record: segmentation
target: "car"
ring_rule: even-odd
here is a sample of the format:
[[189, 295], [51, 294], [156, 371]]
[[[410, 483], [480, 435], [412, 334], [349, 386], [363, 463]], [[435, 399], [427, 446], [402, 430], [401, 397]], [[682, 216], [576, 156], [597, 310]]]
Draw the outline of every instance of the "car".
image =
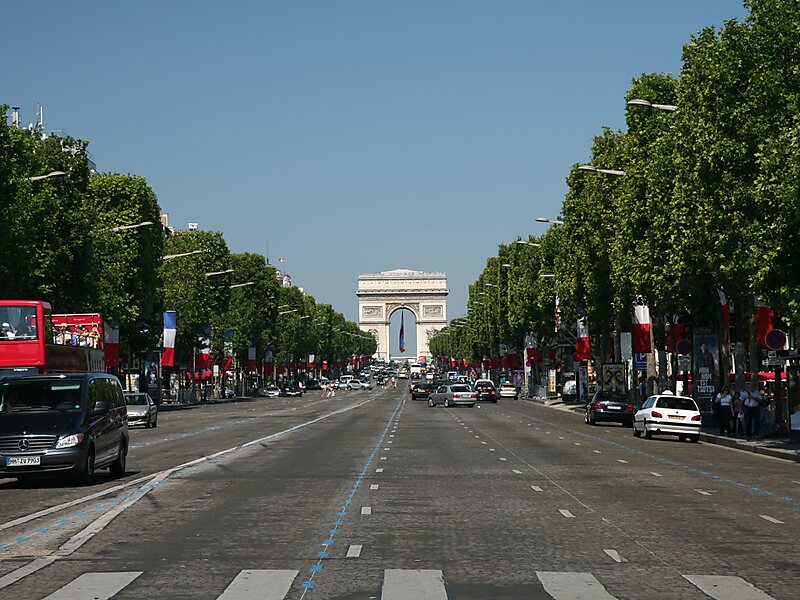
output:
[[48, 476], [64, 476], [89, 485], [94, 479], [95, 469], [108, 467], [113, 476], [125, 475], [129, 440], [127, 413], [125, 401], [119, 380], [115, 376], [102, 373], [84, 373], [80, 374], [39, 375], [5, 379], [0, 390], [0, 478], [15, 477], [19, 479]]
[[345, 389], [349, 390], [360, 389], [364, 389], [367, 387], [359, 379], [353, 378], [347, 382]]
[[227, 388], [226, 386], [224, 393], [226, 399], [231, 399], [235, 398], [236, 394], [232, 388]]
[[409, 377], [408, 372], [406, 371], [400, 371], [398, 375], [397, 376], [398, 379], [408, 379]]
[[280, 393], [280, 389], [275, 385], [271, 385], [258, 389], [257, 394], [258, 397], [274, 398], [279, 397]]
[[476, 394], [468, 385], [452, 383], [440, 386], [428, 396], [428, 407], [434, 407], [441, 404], [445, 407], [449, 407], [463, 405], [474, 407], [477, 399]]
[[125, 393], [124, 396], [129, 427], [141, 425], [147, 428], [153, 428], [157, 427], [158, 407], [152, 399], [147, 393]]
[[306, 381], [305, 388], [307, 390], [322, 390], [323, 388], [319, 380], [314, 379], [310, 379]]
[[634, 416], [634, 406], [629, 400], [626, 393], [619, 392], [603, 391], [601, 390], [596, 392], [589, 402], [586, 404], [584, 418], [586, 424], [595, 425], [598, 421], [611, 422], [618, 422], [627, 427], [632, 427]]
[[478, 400], [481, 401], [486, 400], [495, 403], [497, 402], [497, 391], [493, 382], [487, 379], [477, 379], [473, 386], [473, 389], [476, 394]]
[[370, 379], [368, 378], [363, 378], [360, 380], [362, 385], [363, 389], [372, 390], [373, 386]]
[[411, 388], [410, 392], [412, 400], [424, 399], [428, 398], [432, 390], [436, 389], [430, 383], [421, 381], [415, 383]]
[[281, 389], [280, 395], [286, 397], [302, 397], [304, 391], [300, 386], [295, 383], [290, 383]]
[[519, 392], [516, 386], [512, 383], [508, 382], [505, 382], [500, 385], [498, 392], [498, 396], [501, 398], [507, 398], [518, 399]]
[[633, 437], [643, 437], [650, 440], [654, 434], [662, 434], [677, 435], [682, 441], [687, 439], [694, 443], [698, 442], [702, 418], [695, 401], [691, 397], [663, 394], [649, 397], [635, 414], [633, 424]]
[[344, 375], [339, 378], [337, 385], [337, 389], [350, 389], [349, 385], [351, 381], [355, 378], [351, 375]]

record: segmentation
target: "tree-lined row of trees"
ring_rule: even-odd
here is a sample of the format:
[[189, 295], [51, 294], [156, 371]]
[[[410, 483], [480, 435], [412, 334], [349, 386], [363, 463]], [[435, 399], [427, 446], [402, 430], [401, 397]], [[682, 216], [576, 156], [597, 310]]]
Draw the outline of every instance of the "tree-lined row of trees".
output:
[[[375, 340], [328, 305], [320, 304], [297, 288], [280, 288], [274, 268], [259, 254], [230, 252], [221, 232], [168, 232], [161, 224], [161, 211], [156, 195], [143, 176], [92, 173], [86, 142], [56, 135], [45, 135], [41, 128], [21, 129], [7, 124], [7, 107], [2, 107], [0, 123], [0, 205], [3, 217], [0, 251], [0, 298], [45, 299], [59, 312], [101, 312], [107, 321], [119, 328], [123, 356], [131, 357], [158, 346], [163, 310], [178, 311], [177, 350], [184, 360], [200, 347], [200, 339], [209, 338], [215, 359], [230, 352], [244, 363], [251, 345], [256, 346], [259, 361], [271, 352], [277, 362], [305, 361], [309, 354], [332, 363], [354, 355], [369, 355], [375, 351]], [[55, 172], [64, 175], [38, 179], [41, 175]]]
[[742, 21], [730, 20], [721, 29], [707, 28], [693, 36], [683, 49], [683, 65], [678, 78], [668, 74], [647, 74], [636, 78], [626, 96], [626, 132], [605, 129], [594, 139], [589, 164], [606, 172], [573, 166], [567, 178], [568, 188], [559, 219], [544, 235], [502, 246], [470, 289], [469, 310], [463, 327], [451, 327], [432, 340], [432, 352], [469, 358], [497, 354], [500, 339], [518, 348], [529, 331], [544, 341], [553, 336], [556, 298], [562, 323], [573, 325], [579, 314], [588, 317], [594, 347], [605, 356], [610, 332], [627, 328], [634, 303], [648, 304], [653, 320], [657, 347], [664, 350], [664, 325], [681, 314], [695, 322], [718, 324], [721, 312], [717, 290], [723, 290], [735, 315], [734, 341], [738, 341], [737, 368], [748, 363], [743, 341], [751, 339], [750, 368], [757, 371], [756, 339], [748, 333], [756, 298], [775, 309], [784, 327], [794, 331], [800, 324], [800, 69], [800, 2], [796, 0], [748, 0], [749, 16]]

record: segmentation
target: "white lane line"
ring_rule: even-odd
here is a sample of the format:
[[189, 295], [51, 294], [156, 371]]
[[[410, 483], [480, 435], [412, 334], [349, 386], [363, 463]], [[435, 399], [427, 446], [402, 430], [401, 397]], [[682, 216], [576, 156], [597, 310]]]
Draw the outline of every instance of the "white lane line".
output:
[[361, 515], [370, 515], [372, 514], [372, 510], [371, 506], [364, 506], [362, 507], [361, 508]]
[[657, 472], [651, 472], [649, 473], [655, 477], [662, 477], [663, 475]]
[[773, 598], [740, 577], [736, 576], [685, 575], [682, 576], [698, 588], [707, 595], [717, 600], [775, 600]]
[[390, 451], [391, 449], [391, 447], [388, 447], [384, 448], [384, 451]]
[[629, 561], [622, 556], [621, 556], [619, 552], [613, 549], [604, 549], [603, 552], [609, 556], [613, 560], [618, 563], [624, 563]]
[[617, 459], [619, 463], [627, 464], [628, 462], [627, 460], [621, 459]]
[[543, 490], [540, 486], [532, 485], [530, 487], [533, 491], [538, 492], [542, 492]]
[[517, 469], [513, 469], [512, 472], [516, 474], [522, 474], [522, 471]]
[[393, 438], [394, 436], [394, 434], [390, 434], [390, 436], [388, 437]]
[[384, 577], [381, 598], [383, 600], [447, 600], [447, 595], [441, 570], [402, 570], [393, 569], [384, 571]]
[[579, 446], [583, 445], [582, 444], [578, 442], [574, 442], [574, 445]]
[[545, 590], [554, 600], [616, 600], [614, 596], [610, 595], [603, 586], [591, 573], [583, 572], [547, 572], [537, 571], [536, 574]]
[[598, 454], [602, 454], [602, 452], [598, 450], [593, 450], [594, 453]]
[[502, 461], [507, 461], [507, 458], [501, 457], [499, 457], [499, 460]]
[[562, 436], [558, 436], [558, 439], [562, 440], [566, 439]]
[[575, 518], [575, 515], [568, 510], [564, 509], [559, 509], [559, 511], [564, 517], [569, 518]]
[[387, 460], [387, 457], [383, 456], [379, 458], [381, 459], [379, 460]]
[[371, 484], [370, 486], [370, 490], [378, 490], [379, 488], [379, 484]]
[[106, 572], [102, 573], [84, 573], [65, 586], [48, 596], [43, 600], [78, 600], [88, 598], [95, 600], [108, 600], [118, 593], [143, 573], [141, 572]]
[[391, 444], [393, 443], [393, 440], [390, 440], [386, 443]]
[[779, 524], [784, 524], [784, 522], [768, 515], [759, 515], [761, 518], [766, 520], [772, 523]]
[[481, 436], [475, 435], [474, 438], [479, 439], [480, 437]]
[[255, 598], [262, 600], [283, 600], [290, 588], [299, 571], [295, 570], [242, 570], [216, 600], [251, 600]]
[[375, 472], [377, 473], [381, 473], [385, 470], [382, 468], [377, 468]]
[[712, 494], [702, 489], [695, 489], [693, 490], [699, 494], [706, 496], [710, 496]]
[[481, 441], [482, 446], [483, 445], [487, 445], [487, 442], [485, 441]]
[[346, 558], [356, 558], [360, 557], [363, 545], [350, 545], [346, 554]]
[[491, 452], [495, 452], [497, 450], [494, 448], [489, 448], [490, 453]]

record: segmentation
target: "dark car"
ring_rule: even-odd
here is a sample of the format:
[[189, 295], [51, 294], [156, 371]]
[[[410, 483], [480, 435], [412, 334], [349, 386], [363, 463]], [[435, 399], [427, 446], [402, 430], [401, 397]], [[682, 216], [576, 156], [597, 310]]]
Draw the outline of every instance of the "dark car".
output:
[[101, 373], [61, 375], [41, 375], [4, 380], [0, 392], [0, 477], [13, 477], [26, 479], [37, 476], [65, 476], [90, 484], [97, 468], [108, 467], [113, 475], [120, 476], [125, 473], [129, 439], [125, 399], [117, 377]]
[[281, 389], [281, 396], [288, 397], [301, 397], [304, 392], [300, 386], [296, 384], [290, 384]]
[[589, 403], [586, 404], [585, 411], [585, 421], [587, 424], [594, 425], [599, 421], [614, 422], [618, 422], [627, 427], [632, 427], [635, 412], [634, 406], [628, 399], [626, 393], [616, 392], [597, 391], [594, 395]]
[[472, 388], [475, 391], [478, 401], [489, 401], [495, 403], [497, 402], [497, 390], [493, 382], [489, 380], [477, 380]]
[[411, 387], [411, 400], [417, 400], [421, 399], [426, 400], [429, 396], [431, 392], [435, 389], [430, 383], [421, 381], [419, 382], [415, 382]]
[[322, 390], [322, 386], [318, 380], [314, 379], [310, 379], [306, 382], [305, 386], [305, 390]]

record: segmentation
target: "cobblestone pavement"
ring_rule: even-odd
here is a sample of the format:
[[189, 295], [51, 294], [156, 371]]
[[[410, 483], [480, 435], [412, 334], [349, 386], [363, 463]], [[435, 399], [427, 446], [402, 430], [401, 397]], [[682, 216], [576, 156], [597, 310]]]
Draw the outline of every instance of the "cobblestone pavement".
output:
[[324, 403], [319, 396], [212, 406], [162, 415], [159, 429], [133, 433], [130, 472], [123, 481], [103, 480], [90, 487], [0, 484], [0, 596], [12, 598], [164, 598], [401, 600], [512, 599], [792, 599], [800, 587], [800, 561], [796, 551], [800, 520], [800, 468], [793, 463], [705, 444], [682, 443], [669, 438], [642, 440], [616, 425], [589, 427], [579, 415], [518, 400], [451, 410], [411, 401], [403, 389], [345, 392]]

